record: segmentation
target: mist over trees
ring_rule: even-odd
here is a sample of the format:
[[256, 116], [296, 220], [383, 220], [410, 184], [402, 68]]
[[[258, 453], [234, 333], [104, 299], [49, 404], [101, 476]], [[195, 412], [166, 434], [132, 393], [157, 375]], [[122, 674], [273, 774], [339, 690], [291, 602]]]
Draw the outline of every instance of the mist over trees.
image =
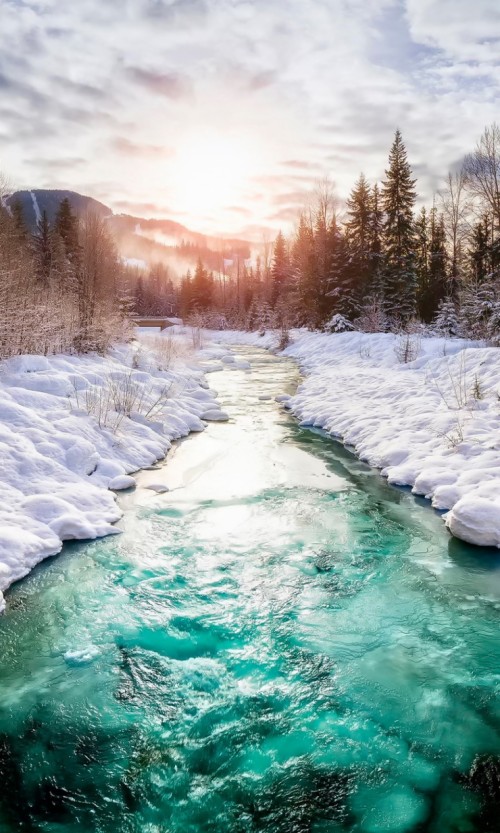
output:
[[186, 320], [214, 328], [229, 327], [259, 330], [297, 326], [335, 331], [357, 329], [369, 332], [426, 330], [444, 335], [463, 335], [500, 345], [500, 127], [495, 124], [485, 129], [473, 151], [466, 156], [461, 167], [450, 172], [430, 205], [419, 207], [418, 187], [400, 130], [395, 133], [382, 182], [370, 182], [361, 172], [342, 210], [328, 180], [319, 185], [313, 201], [304, 208], [289, 239], [280, 232], [274, 242], [267, 238], [252, 261], [243, 250], [212, 252], [209, 262], [197, 248], [198, 262], [178, 283], [162, 262], [139, 266], [121, 259], [105, 217], [91, 213], [76, 217], [67, 198], [63, 199], [52, 223], [43, 211], [34, 231], [27, 228], [21, 204], [0, 200], [0, 358], [26, 352], [103, 351], [115, 340], [129, 337], [131, 317], [180, 315]]
[[450, 172], [430, 206], [417, 210], [418, 190], [401, 132], [396, 131], [382, 183], [370, 183], [362, 172], [355, 183], [342, 211], [328, 182], [320, 184], [313, 204], [305, 208], [299, 217], [294, 234], [287, 240], [280, 231], [270, 257], [251, 266], [244, 262], [235, 278], [209, 273], [205, 274], [212, 290], [201, 293], [194, 292], [195, 278], [188, 274], [182, 283], [180, 308], [183, 315], [201, 314], [210, 326], [218, 326], [221, 316], [226, 326], [265, 329], [272, 326], [302, 326], [338, 330], [356, 328], [370, 331], [409, 330], [426, 325], [436, 332], [452, 335], [462, 334], [497, 342], [500, 336], [500, 127], [493, 125], [485, 130], [473, 152], [465, 158], [461, 169]]

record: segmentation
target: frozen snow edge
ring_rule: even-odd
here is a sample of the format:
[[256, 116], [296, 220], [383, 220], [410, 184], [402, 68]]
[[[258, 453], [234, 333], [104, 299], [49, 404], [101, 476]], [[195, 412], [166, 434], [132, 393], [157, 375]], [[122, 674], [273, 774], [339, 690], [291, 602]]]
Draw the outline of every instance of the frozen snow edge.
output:
[[[176, 358], [168, 358], [168, 370], [160, 370], [162, 364], [147, 345], [117, 346], [107, 357], [96, 355], [20, 356], [0, 363], [0, 612], [6, 607], [3, 592], [14, 582], [27, 575], [40, 561], [59, 552], [67, 539], [93, 539], [120, 531], [114, 525], [122, 515], [112, 490], [131, 488], [136, 484], [130, 474], [165, 457], [174, 440], [205, 428], [203, 415], [209, 413], [212, 419], [225, 419], [204, 377], [204, 368], [181, 335], [176, 335]], [[159, 401], [153, 415], [146, 412], [151, 404]], [[120, 413], [114, 410], [115, 402], [124, 403]]]
[[[321, 428], [353, 449], [359, 458], [379, 470], [392, 484], [411, 487], [414, 493], [430, 499], [434, 508], [447, 513], [442, 516], [452, 535], [469, 543], [481, 546], [500, 548], [500, 350], [457, 339], [433, 338], [415, 339], [416, 358], [405, 365], [399, 362], [401, 338], [392, 334], [367, 334], [356, 332], [328, 334], [292, 331], [292, 343], [283, 353], [297, 361], [306, 377], [296, 393], [286, 404], [303, 425]], [[223, 331], [210, 334], [214, 341], [277, 349], [279, 334], [270, 332], [263, 336], [253, 333]]]

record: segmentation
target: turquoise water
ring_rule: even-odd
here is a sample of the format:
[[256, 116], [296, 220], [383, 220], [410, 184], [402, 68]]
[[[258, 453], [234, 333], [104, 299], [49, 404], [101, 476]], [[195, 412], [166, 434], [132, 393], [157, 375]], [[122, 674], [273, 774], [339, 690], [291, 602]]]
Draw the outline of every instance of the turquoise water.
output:
[[290, 362], [247, 350], [254, 373], [225, 371], [210, 378], [233, 419], [179, 445], [166, 467], [142, 475], [142, 486], [163, 481], [172, 491], [160, 496], [143, 487], [125, 498], [124, 535], [88, 544], [70, 545], [9, 592], [7, 613], [0, 621], [0, 830], [36, 833], [288, 833], [497, 831], [500, 827], [500, 640], [500, 559], [497, 553], [479, 551], [449, 539], [440, 518], [406, 491], [393, 489], [338, 444], [313, 431], [300, 428], [272, 402], [258, 401], [259, 395], [293, 388], [296, 371]]

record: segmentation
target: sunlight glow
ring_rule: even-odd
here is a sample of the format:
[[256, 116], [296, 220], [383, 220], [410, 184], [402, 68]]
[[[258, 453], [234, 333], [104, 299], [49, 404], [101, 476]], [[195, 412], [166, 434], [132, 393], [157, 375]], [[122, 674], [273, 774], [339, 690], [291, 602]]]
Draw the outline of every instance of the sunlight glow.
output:
[[244, 187], [250, 175], [255, 172], [255, 160], [251, 152], [250, 143], [241, 138], [206, 132], [201, 135], [190, 136], [182, 142], [177, 153], [175, 162], [174, 187], [175, 204], [181, 210], [199, 213], [216, 214], [233, 205], [240, 203]]

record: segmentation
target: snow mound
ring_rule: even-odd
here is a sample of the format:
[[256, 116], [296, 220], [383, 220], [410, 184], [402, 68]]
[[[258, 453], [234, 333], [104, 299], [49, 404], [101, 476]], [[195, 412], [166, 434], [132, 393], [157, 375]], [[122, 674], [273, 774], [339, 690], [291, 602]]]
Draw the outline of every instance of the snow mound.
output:
[[496, 500], [491, 497], [477, 497], [473, 494], [464, 496], [457, 501], [452, 510], [446, 515], [446, 525], [454, 536], [470, 543], [483, 546], [500, 548], [500, 494], [498, 490], [500, 483], [497, 482], [496, 487], [498, 496]]
[[209, 422], [225, 422], [229, 420], [229, 415], [225, 412], [221, 410], [215, 409], [209, 409], [202, 414], [202, 420]]
[[[0, 370], [0, 611], [4, 606], [2, 591], [27, 574], [39, 561], [60, 551], [63, 541], [71, 539], [90, 539], [119, 532], [113, 524], [122, 516], [112, 491], [136, 486], [131, 473], [164, 457], [173, 440], [204, 429], [203, 415], [212, 410], [221, 420], [224, 416], [215, 403], [215, 394], [207, 389], [204, 377], [185, 343], [168, 371], [161, 370], [151, 348], [140, 342], [130, 346], [116, 346], [109, 356], [20, 356], [1, 362]], [[106, 409], [103, 404], [110, 401], [113, 406]]]
[[108, 484], [108, 489], [116, 491], [124, 490], [136, 487], [136, 482], [134, 478], [128, 475], [118, 475], [110, 480]]
[[[375, 467], [394, 485], [411, 486], [414, 493], [426, 496], [437, 510], [446, 511], [445, 523], [452, 534], [472, 544], [500, 547], [500, 350], [460, 339], [431, 337], [414, 340], [413, 361], [402, 363], [401, 337], [391, 334], [366, 334], [357, 332], [313, 333], [303, 330], [292, 330], [292, 344], [283, 352], [298, 362], [305, 376], [294, 397], [283, 395], [275, 398], [296, 415], [302, 425], [323, 429], [352, 448], [362, 460]], [[262, 339], [258, 333], [212, 333], [212, 338], [225, 344], [244, 344], [275, 348], [277, 335], [269, 333]]]

